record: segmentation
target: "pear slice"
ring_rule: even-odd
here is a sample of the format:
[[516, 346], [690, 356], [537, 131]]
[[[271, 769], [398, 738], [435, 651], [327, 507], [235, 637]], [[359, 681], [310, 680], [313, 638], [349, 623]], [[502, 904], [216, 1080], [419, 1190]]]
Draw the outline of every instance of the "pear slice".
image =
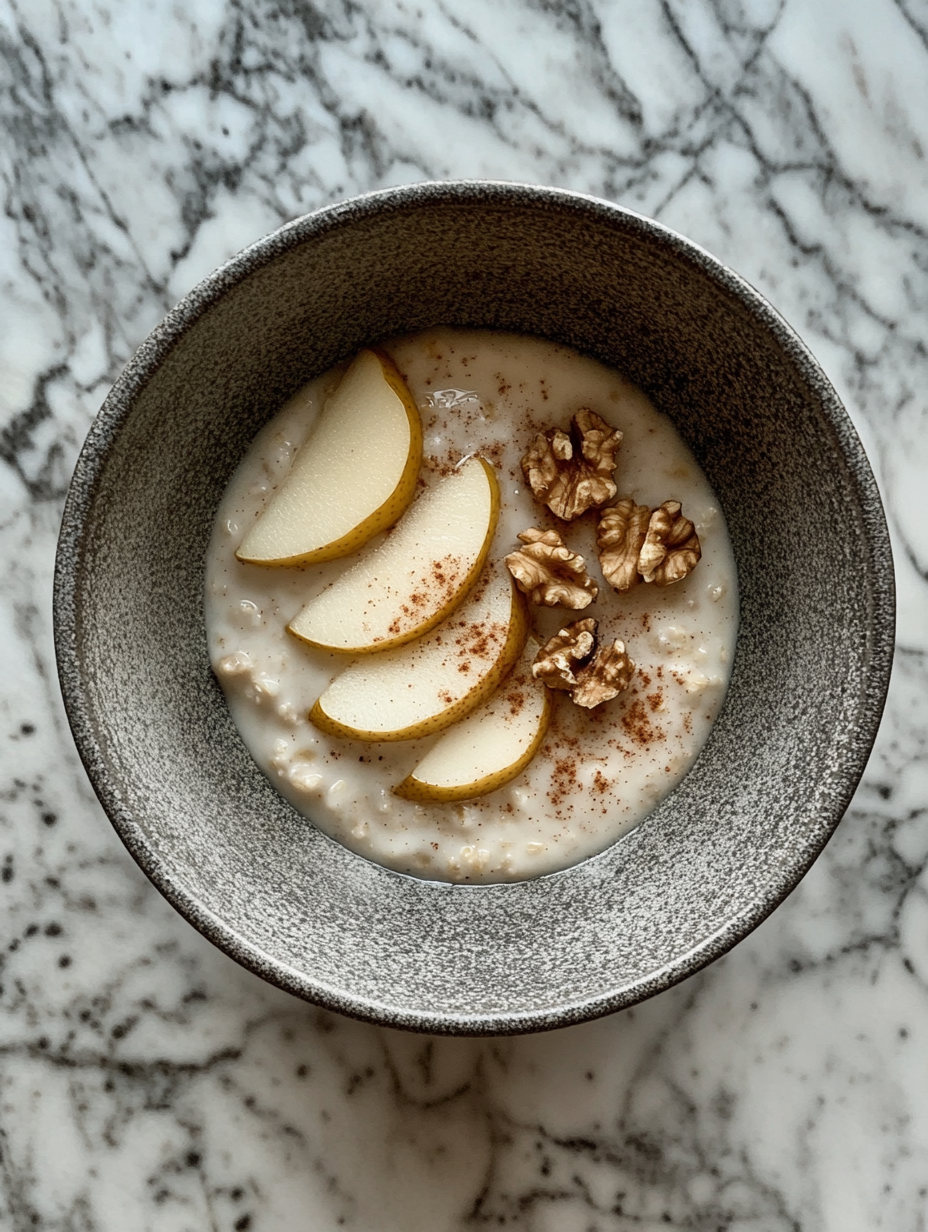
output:
[[407, 778], [393, 789], [395, 794], [408, 800], [427, 802], [454, 802], [486, 795], [515, 778], [530, 762], [540, 747], [546, 733], [551, 713], [550, 689], [532, 676], [532, 664], [540, 646], [531, 637], [520, 661], [489, 701], [442, 735]]
[[350, 554], [398, 520], [413, 500], [422, 456], [422, 426], [415, 402], [391, 359], [382, 353], [364, 349], [354, 360], [334, 393], [326, 400], [322, 413], [270, 503], [245, 537], [236, 554], [243, 562], [271, 566], [319, 563]]
[[463, 601], [484, 566], [499, 515], [499, 488], [492, 466], [481, 458], [473, 457], [420, 497], [382, 545], [371, 551], [310, 602], [288, 625], [289, 632], [313, 646], [342, 653], [367, 654], [398, 647], [435, 627]]
[[354, 662], [330, 684], [309, 713], [310, 721], [328, 734], [372, 742], [409, 740], [438, 732], [470, 713], [492, 694], [520, 656], [528, 633], [525, 600], [504, 570], [488, 570], [467, 602], [427, 636], [396, 650]]

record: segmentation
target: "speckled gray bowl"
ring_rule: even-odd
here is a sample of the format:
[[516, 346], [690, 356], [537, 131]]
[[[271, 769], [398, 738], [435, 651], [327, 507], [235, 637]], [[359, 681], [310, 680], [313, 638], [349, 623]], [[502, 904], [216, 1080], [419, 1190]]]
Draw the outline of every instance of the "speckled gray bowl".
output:
[[[197, 928], [238, 961], [286, 990], [333, 1009], [392, 1026], [447, 1033], [514, 1033], [562, 1026], [626, 1007], [695, 972], [744, 937], [788, 894], [818, 855], [846, 808], [876, 734], [891, 665], [893, 585], [887, 530], [871, 470], [834, 391], [799, 340], [757, 292], [699, 248], [661, 226], [604, 202], [548, 189], [478, 182], [420, 185], [366, 196], [298, 220], [247, 249], [192, 291], [141, 347], [109, 395], [80, 457], [65, 511], [57, 564], [55, 614], [60, 677], [76, 742], [100, 799], [129, 851], [163, 893]], [[624, 371], [670, 415], [704, 468], [724, 506], [738, 563], [743, 618], [730, 691], [705, 750], [686, 779], [643, 824], [605, 853], [567, 871], [522, 884], [467, 888], [420, 881], [377, 868], [315, 830], [282, 799], [248, 756], [209, 668], [203, 622], [203, 562], [213, 514], [227, 480], [258, 428], [299, 385], [368, 342], [441, 323], [533, 333], [569, 343]]]

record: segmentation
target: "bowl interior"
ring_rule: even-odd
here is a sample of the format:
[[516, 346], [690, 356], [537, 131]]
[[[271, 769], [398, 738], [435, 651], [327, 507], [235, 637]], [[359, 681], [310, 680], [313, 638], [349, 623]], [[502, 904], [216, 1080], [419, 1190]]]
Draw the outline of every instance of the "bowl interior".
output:
[[[438, 185], [379, 194], [300, 220], [249, 249], [201, 285], [145, 343], [111, 394], [81, 456], [65, 516], [58, 564], [56, 619], [62, 684], [78, 746], [118, 832], [153, 880], [194, 923], [238, 960], [299, 995], [377, 1021], [433, 1031], [502, 1032], [552, 1027], [631, 1004], [700, 967], [742, 937], [794, 886], [836, 826], [862, 769], [878, 723], [892, 652], [892, 585], [885, 523], [866, 460], [830, 386], [797, 340], [756, 293], [698, 249], [654, 224], [603, 203], [548, 190], [496, 185]], [[487, 327], [539, 335], [575, 346], [622, 371], [670, 415], [712, 482], [727, 516], [739, 572], [742, 623], [728, 698], [694, 770], [648, 820], [604, 854], [564, 872], [521, 884], [469, 888], [422, 882], [375, 867], [308, 826], [258, 771], [232, 723], [207, 658], [202, 595], [205, 550], [220, 494], [256, 431], [298, 386], [367, 343], [437, 324]]]

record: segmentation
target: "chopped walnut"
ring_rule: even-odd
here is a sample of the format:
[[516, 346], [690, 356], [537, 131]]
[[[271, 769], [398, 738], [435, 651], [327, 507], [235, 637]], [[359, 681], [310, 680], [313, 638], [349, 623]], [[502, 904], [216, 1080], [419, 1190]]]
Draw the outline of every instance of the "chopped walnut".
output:
[[532, 668], [532, 675], [549, 687], [555, 689], [570, 690], [578, 683], [573, 669], [586, 662], [595, 650], [597, 620], [586, 618], [574, 622], [562, 629], [542, 647], [536, 656]]
[[577, 610], [587, 607], [597, 596], [599, 588], [587, 572], [583, 557], [569, 550], [556, 530], [529, 529], [517, 535], [524, 547], [506, 556], [505, 563], [520, 589], [530, 597], [533, 602], [545, 606], [564, 606]]
[[701, 547], [693, 523], [682, 516], [680, 502], [666, 501], [652, 512], [644, 544], [639, 555], [638, 569], [645, 582], [666, 586], [682, 579], [694, 569], [701, 556]]
[[615, 697], [628, 688], [635, 671], [635, 665], [629, 657], [623, 642], [617, 638], [611, 646], [601, 648], [591, 662], [577, 673], [577, 684], [571, 691], [570, 697], [579, 706], [591, 709]]
[[651, 511], [648, 506], [638, 506], [632, 498], [625, 498], [613, 506], [604, 510], [597, 528], [597, 542], [601, 567], [606, 580], [618, 591], [627, 591], [639, 582], [639, 554], [646, 537]]
[[589, 408], [581, 408], [573, 418], [569, 435], [557, 428], [536, 435], [521, 462], [524, 476], [532, 491], [555, 515], [566, 521], [573, 520], [589, 509], [600, 507], [615, 496], [616, 488], [612, 478], [616, 465], [616, 454], [622, 440], [622, 432], [614, 429]]

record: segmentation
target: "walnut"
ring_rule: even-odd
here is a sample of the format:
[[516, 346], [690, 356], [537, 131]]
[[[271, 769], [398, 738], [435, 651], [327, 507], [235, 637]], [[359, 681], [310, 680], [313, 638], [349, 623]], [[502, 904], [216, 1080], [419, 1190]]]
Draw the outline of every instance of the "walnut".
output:
[[618, 591], [627, 591], [639, 582], [639, 554], [645, 539], [651, 514], [649, 506], [638, 506], [632, 498], [625, 498], [603, 512], [597, 530], [597, 542], [601, 567], [606, 580]]
[[574, 622], [562, 629], [542, 647], [536, 656], [532, 668], [532, 675], [549, 687], [554, 689], [571, 690], [578, 682], [573, 668], [586, 662], [595, 650], [597, 620], [586, 618]]
[[536, 655], [532, 669], [533, 676], [550, 688], [568, 691], [572, 700], [582, 707], [591, 709], [615, 697], [628, 688], [635, 671], [635, 666], [628, 656], [623, 641], [616, 639], [611, 646], [600, 648], [595, 654], [597, 622], [590, 617], [572, 623], [559, 631]]
[[614, 429], [589, 408], [581, 408], [573, 418], [569, 435], [557, 428], [536, 435], [521, 461], [524, 476], [532, 491], [559, 518], [570, 522], [591, 508], [599, 508], [615, 496], [616, 488], [612, 478], [616, 465], [616, 455], [622, 439], [622, 432]]
[[601, 567], [608, 582], [618, 591], [627, 591], [637, 584], [639, 578], [663, 587], [680, 580], [693, 570], [701, 557], [701, 548], [693, 523], [682, 516], [680, 502], [667, 501], [653, 510], [636, 504], [632, 498], [625, 498], [603, 512], [597, 528], [597, 542]]
[[617, 696], [629, 687], [635, 671], [635, 665], [629, 657], [623, 642], [617, 638], [611, 646], [601, 648], [592, 660], [576, 674], [577, 683], [569, 695], [578, 706], [591, 709]]
[[562, 605], [577, 610], [587, 607], [597, 596], [599, 587], [587, 573], [583, 557], [570, 551], [557, 531], [531, 528], [517, 535], [524, 547], [506, 556], [505, 563], [520, 589], [535, 603], [546, 606]]
[[639, 555], [638, 569], [645, 582], [652, 582], [659, 586], [667, 586], [682, 579], [694, 569], [701, 556], [700, 543], [693, 523], [682, 516], [680, 502], [666, 501], [652, 512], [644, 544]]

